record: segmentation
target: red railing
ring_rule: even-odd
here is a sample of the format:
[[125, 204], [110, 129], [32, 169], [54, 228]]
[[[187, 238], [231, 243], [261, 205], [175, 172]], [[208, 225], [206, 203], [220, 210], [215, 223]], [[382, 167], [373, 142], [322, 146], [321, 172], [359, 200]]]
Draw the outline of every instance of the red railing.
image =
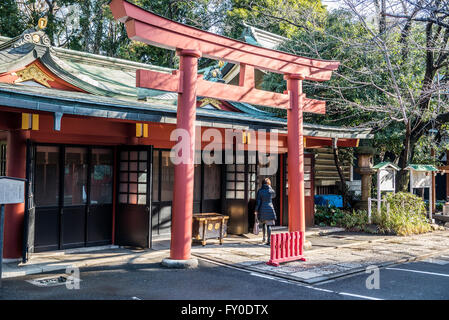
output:
[[290, 233], [271, 234], [271, 250], [270, 259], [266, 264], [274, 266], [279, 266], [280, 263], [285, 262], [297, 260], [306, 261], [306, 260], [303, 256], [303, 252], [304, 236], [303, 232], [288, 232]]

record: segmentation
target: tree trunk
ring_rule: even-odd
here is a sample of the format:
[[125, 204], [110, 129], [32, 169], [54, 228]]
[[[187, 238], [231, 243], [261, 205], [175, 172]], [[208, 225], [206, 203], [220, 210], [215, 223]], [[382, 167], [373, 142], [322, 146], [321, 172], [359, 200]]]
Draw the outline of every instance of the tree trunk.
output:
[[407, 171], [403, 170], [406, 168], [409, 163], [410, 156], [410, 152], [411, 130], [410, 123], [409, 121], [406, 127], [406, 131], [404, 141], [404, 148], [400, 154], [398, 166], [401, 168], [398, 175], [398, 182], [397, 191], [407, 191], [408, 184], [409, 180], [409, 176]]

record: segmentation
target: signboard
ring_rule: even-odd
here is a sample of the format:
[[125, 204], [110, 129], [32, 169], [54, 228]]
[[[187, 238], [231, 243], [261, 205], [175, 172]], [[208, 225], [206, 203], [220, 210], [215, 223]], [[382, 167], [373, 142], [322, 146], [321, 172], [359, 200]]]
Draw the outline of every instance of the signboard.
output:
[[25, 180], [21, 179], [6, 177], [0, 177], [0, 204], [9, 204], [22, 203], [24, 202], [25, 186]]
[[418, 171], [411, 170], [411, 187], [414, 188], [431, 188], [432, 186], [432, 172]]
[[395, 170], [393, 169], [381, 169], [383, 170], [379, 170], [378, 177], [378, 178], [380, 182], [380, 191], [395, 191]]

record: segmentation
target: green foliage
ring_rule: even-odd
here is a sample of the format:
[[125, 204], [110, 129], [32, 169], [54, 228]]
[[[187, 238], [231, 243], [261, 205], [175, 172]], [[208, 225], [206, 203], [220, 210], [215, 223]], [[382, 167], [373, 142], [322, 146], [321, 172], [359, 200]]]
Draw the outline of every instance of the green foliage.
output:
[[345, 214], [346, 213], [342, 210], [333, 206], [328, 207], [326, 206], [322, 206], [316, 205], [315, 208], [315, 223], [323, 226], [327, 225], [331, 226], [335, 226], [339, 225]]
[[21, 33], [24, 29], [22, 25], [22, 21], [23, 17], [18, 8], [15, 0], [3, 0], [0, 4], [0, 35], [10, 37], [14, 37]]
[[325, 17], [326, 11], [320, 0], [287, 0], [283, 1], [273, 0], [231, 0], [232, 8], [227, 13], [225, 34], [230, 37], [235, 38], [241, 37], [244, 26], [241, 22], [245, 22], [251, 25], [289, 38], [298, 32], [299, 29], [306, 29], [315, 28]]
[[[401, 192], [394, 194], [390, 193], [386, 195], [386, 199], [389, 205], [389, 211], [386, 210], [387, 206], [383, 204], [380, 215], [373, 209], [372, 218], [373, 224], [377, 225], [379, 232], [383, 233], [401, 235], [408, 235], [429, 232], [431, 227], [426, 217], [426, 207], [424, 201], [419, 197], [409, 193]], [[371, 232], [367, 228], [369, 224], [367, 211], [363, 210], [342, 210], [334, 207], [316, 206], [315, 217], [315, 223], [321, 226], [339, 226], [351, 231], [367, 231]]]
[[[411, 163], [427, 164], [431, 164], [437, 166], [443, 165], [443, 164], [438, 157], [432, 156], [432, 150], [435, 155], [440, 155], [446, 153], [446, 150], [449, 150], [449, 141], [441, 141], [437, 142], [435, 138], [430, 132], [421, 136], [416, 143], [416, 145]], [[449, 135], [449, 123], [445, 123], [439, 128], [438, 136]]]
[[315, 213], [315, 223], [321, 226], [337, 226], [342, 227], [349, 230], [356, 231], [362, 231], [368, 223], [368, 216], [366, 211], [362, 210], [342, 210], [338, 208], [331, 206], [330, 207], [317, 205]]
[[426, 207], [424, 201], [419, 197], [410, 193], [402, 192], [394, 194], [390, 193], [386, 195], [386, 200], [389, 206], [388, 213], [386, 205], [382, 205], [381, 213], [379, 214], [374, 211], [373, 216], [373, 222], [378, 225], [381, 231], [387, 233], [391, 233], [399, 235], [406, 235], [423, 233], [431, 231], [431, 227], [426, 217]]
[[440, 211], [440, 213], [443, 209], [443, 206], [445, 202], [446, 201], [437, 200], [435, 205], [436, 207], [436, 211]]
[[366, 211], [364, 210], [353, 210], [352, 212], [348, 212], [346, 213], [341, 221], [340, 225], [345, 228], [352, 231], [364, 231], [368, 223], [368, 215]]

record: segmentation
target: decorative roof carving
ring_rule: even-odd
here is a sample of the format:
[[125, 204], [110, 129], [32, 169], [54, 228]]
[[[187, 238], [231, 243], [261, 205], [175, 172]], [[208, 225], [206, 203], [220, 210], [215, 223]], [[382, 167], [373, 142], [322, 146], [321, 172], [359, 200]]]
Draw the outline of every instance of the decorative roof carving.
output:
[[33, 80], [49, 88], [51, 88], [47, 81], [55, 81], [55, 79], [49, 76], [44, 72], [35, 64], [33, 63], [24, 69], [16, 72], [18, 79], [14, 82], [16, 83], [25, 82], [23, 81]]
[[221, 104], [222, 103], [218, 100], [213, 98], [204, 98], [200, 100], [200, 107], [203, 107], [209, 104], [220, 110], [222, 109]]
[[26, 29], [22, 34], [12, 45], [11, 47], [16, 48], [20, 47], [28, 43], [35, 44], [37, 44], [49, 47], [51, 46], [51, 42], [49, 38], [45, 33], [44, 31], [40, 30], [36, 31], [35, 29]]

